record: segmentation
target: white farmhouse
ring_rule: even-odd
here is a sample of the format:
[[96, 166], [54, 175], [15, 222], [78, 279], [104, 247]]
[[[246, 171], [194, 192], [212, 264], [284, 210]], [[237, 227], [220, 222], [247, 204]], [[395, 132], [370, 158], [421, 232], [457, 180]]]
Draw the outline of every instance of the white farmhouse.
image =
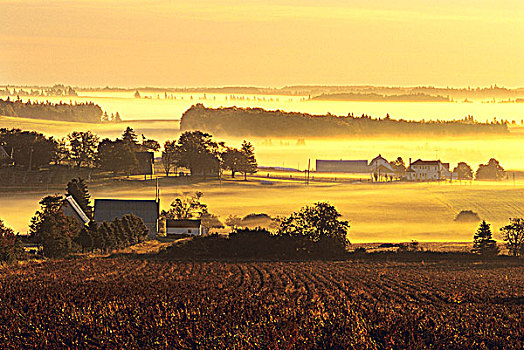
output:
[[406, 179], [409, 181], [438, 181], [452, 178], [451, 177], [451, 173], [449, 169], [449, 163], [443, 163], [439, 160], [431, 161], [424, 161], [420, 159], [410, 164], [406, 172]]
[[201, 220], [197, 219], [183, 219], [175, 220], [167, 219], [166, 222], [166, 233], [168, 237], [172, 235], [190, 235], [194, 236], [198, 235], [202, 235], [206, 233], [205, 227], [202, 226]]
[[395, 171], [386, 159], [379, 154], [378, 156], [371, 160], [368, 167], [372, 177], [375, 181], [379, 181], [383, 178], [391, 177], [395, 175]]

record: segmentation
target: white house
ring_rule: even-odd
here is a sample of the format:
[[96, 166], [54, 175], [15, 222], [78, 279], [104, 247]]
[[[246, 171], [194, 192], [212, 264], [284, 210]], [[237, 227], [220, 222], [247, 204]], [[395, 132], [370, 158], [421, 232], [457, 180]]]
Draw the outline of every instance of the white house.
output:
[[205, 235], [206, 231], [205, 227], [203, 227], [200, 219], [183, 219], [175, 220], [168, 219], [166, 222], [166, 232], [167, 236], [174, 235], [191, 235], [195, 236], [200, 235]]
[[411, 164], [406, 171], [406, 179], [409, 181], [439, 181], [441, 180], [450, 179], [452, 174], [449, 169], [449, 163], [443, 163], [439, 160], [431, 161], [424, 161], [419, 159]]

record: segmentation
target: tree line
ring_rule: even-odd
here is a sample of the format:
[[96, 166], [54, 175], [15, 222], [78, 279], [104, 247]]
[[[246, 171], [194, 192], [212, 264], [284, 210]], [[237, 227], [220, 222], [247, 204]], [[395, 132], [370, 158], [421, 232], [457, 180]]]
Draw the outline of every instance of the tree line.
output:
[[257, 172], [257, 162], [255, 156], [253, 145], [249, 142], [244, 140], [240, 148], [229, 147], [223, 142], [218, 142], [213, 139], [211, 134], [199, 131], [187, 131], [182, 133], [177, 141], [167, 140], [164, 145], [164, 150], [162, 153], [162, 163], [167, 177], [173, 169], [175, 173], [180, 166], [190, 170], [191, 175], [220, 175], [221, 170], [230, 170], [234, 179], [236, 173], [243, 173], [246, 180], [247, 174], [251, 174]]
[[195, 104], [184, 113], [180, 123], [181, 130], [202, 130], [206, 132], [236, 136], [252, 135], [261, 137], [276, 136], [304, 136], [319, 137], [365, 135], [398, 134], [462, 135], [467, 134], [493, 134], [509, 132], [506, 123], [497, 122], [487, 123], [480, 123], [473, 120], [437, 121], [418, 121], [396, 120], [389, 117], [389, 115], [384, 118], [373, 118], [367, 115], [356, 117], [351, 114], [344, 116], [336, 116], [331, 114], [321, 115], [314, 115], [303, 113], [265, 110], [261, 108], [240, 108], [236, 107], [220, 108], [208, 108], [201, 104]]
[[[0, 165], [22, 167], [32, 170], [47, 166], [52, 164], [59, 165], [67, 164], [78, 168], [98, 168], [102, 170], [129, 175], [137, 172], [140, 167], [140, 153], [160, 151], [161, 147], [158, 141], [146, 137], [142, 134], [141, 139], [133, 128], [127, 127], [121, 136], [113, 140], [108, 138], [102, 139], [90, 131], [73, 131], [67, 137], [56, 139], [34, 131], [23, 131], [19, 129], [0, 129], [0, 143], [9, 157], [0, 158]], [[181, 168], [189, 169], [191, 175], [220, 176], [223, 170], [230, 170], [233, 178], [237, 172], [244, 174], [244, 179], [249, 174], [256, 172], [257, 166], [253, 145], [245, 140], [239, 148], [227, 146], [225, 142], [213, 140], [212, 135], [199, 131], [189, 131], [181, 134], [177, 140], [166, 140], [162, 152], [162, 165], [167, 176]]]
[[6, 100], [0, 99], [0, 115], [13, 117], [17, 117], [52, 120], [63, 121], [76, 122], [99, 123], [103, 115], [103, 112], [100, 106], [92, 102], [72, 103], [52, 103], [48, 101], [42, 102], [34, 102], [30, 100], [24, 102], [18, 98], [12, 102], [9, 97]]

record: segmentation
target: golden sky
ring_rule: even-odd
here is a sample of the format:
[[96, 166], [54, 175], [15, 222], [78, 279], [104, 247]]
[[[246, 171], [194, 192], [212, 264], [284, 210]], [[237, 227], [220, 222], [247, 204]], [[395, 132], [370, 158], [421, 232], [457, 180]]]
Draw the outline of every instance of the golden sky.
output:
[[59, 82], [75, 85], [100, 86], [203, 86], [236, 85], [279, 86], [295, 84], [338, 84], [486, 86], [494, 84], [512, 87], [524, 86], [524, 0], [302, 0], [298, 1], [284, 0], [172, 0], [0, 0], [0, 84], [53, 84]]

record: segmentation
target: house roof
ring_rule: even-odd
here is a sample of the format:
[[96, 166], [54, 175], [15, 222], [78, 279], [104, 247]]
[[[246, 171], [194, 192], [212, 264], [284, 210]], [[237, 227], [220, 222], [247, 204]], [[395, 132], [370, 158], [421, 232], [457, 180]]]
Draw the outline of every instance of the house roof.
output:
[[120, 218], [128, 214], [133, 214], [141, 218], [146, 223], [157, 222], [159, 215], [159, 203], [154, 200], [129, 200], [107, 199], [95, 199], [95, 214], [94, 216], [96, 221], [100, 222], [105, 221], [111, 221], [116, 218]]
[[381, 154], [378, 155], [378, 156], [374, 158], [370, 161], [370, 165], [375, 162], [379, 160], [384, 160], [387, 164], [388, 162], [385, 158], [381, 156]]
[[418, 160], [412, 163], [411, 166], [414, 165], [437, 165], [441, 164], [440, 160], [430, 161], [424, 161], [420, 159], [418, 159]]
[[183, 219], [173, 220], [170, 219], [166, 220], [166, 227], [169, 228], [199, 228], [201, 225], [201, 220], [199, 219]]
[[67, 196], [64, 203], [65, 205], [69, 205], [71, 208], [76, 214], [84, 223], [85, 224], [89, 224], [90, 220], [76, 201], [72, 196]]

